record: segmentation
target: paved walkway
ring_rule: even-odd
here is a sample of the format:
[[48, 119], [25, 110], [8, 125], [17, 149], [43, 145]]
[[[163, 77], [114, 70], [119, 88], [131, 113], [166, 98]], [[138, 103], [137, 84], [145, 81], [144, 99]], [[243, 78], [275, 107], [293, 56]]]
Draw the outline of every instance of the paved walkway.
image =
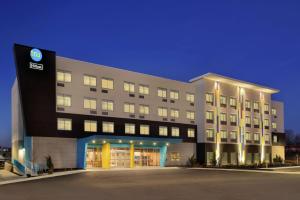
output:
[[4, 181], [15, 180], [24, 178], [21, 176], [19, 176], [13, 173], [9, 172], [5, 170], [0, 170], [0, 183]]

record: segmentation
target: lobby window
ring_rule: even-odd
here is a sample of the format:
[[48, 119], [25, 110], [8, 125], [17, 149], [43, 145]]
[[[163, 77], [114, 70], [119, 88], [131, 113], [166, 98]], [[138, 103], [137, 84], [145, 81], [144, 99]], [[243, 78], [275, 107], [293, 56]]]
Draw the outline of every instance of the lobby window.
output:
[[88, 75], [84, 75], [83, 78], [84, 85], [87, 86], [96, 87], [97, 81], [96, 82], [96, 77]]
[[277, 135], [273, 135], [273, 143], [278, 143], [278, 139]]
[[158, 87], [157, 93], [158, 97], [165, 98], [167, 98], [167, 89], [159, 88]]
[[125, 134], [135, 134], [135, 124], [127, 123], [125, 123]]
[[264, 112], [265, 114], [269, 114], [269, 104], [264, 104]]
[[135, 105], [131, 103], [124, 103], [124, 112], [127, 113], [135, 113]]
[[170, 91], [170, 99], [178, 100], [179, 98], [179, 92], [177, 91]]
[[110, 90], [114, 89], [114, 81], [112, 79], [102, 78], [101, 81], [101, 85], [102, 89], [112, 89]]
[[195, 129], [193, 128], [188, 128], [187, 133], [187, 137], [190, 138], [195, 138]]
[[212, 111], [206, 111], [206, 122], [209, 123], [213, 123], [214, 119], [214, 112]]
[[236, 126], [237, 124], [237, 115], [235, 114], [231, 114], [230, 117], [230, 125], [232, 126]]
[[214, 98], [213, 94], [209, 93], [206, 93], [206, 103], [209, 104], [213, 105], [214, 99]]
[[191, 120], [195, 120], [195, 112], [191, 111], [187, 111], [186, 114], [187, 119]]
[[170, 112], [170, 116], [173, 118], [179, 118], [179, 110], [177, 109], [171, 109]]
[[159, 135], [162, 136], [167, 136], [168, 134], [168, 128], [165, 126], [159, 126]]
[[272, 108], [272, 115], [275, 116], [277, 115], [277, 110], [274, 108]]
[[57, 70], [57, 75], [56, 79], [57, 77], [57, 82], [63, 82], [67, 83], [72, 81], [72, 76], [70, 72], [58, 71]]
[[57, 95], [56, 102], [57, 106], [70, 107], [71, 105], [71, 96], [67, 95], [60, 94], [62, 95]]
[[273, 122], [272, 123], [272, 127], [273, 129], [277, 129], [277, 123]]
[[139, 93], [144, 95], [148, 95], [149, 93], [149, 87], [145, 85], [139, 85]]
[[247, 142], [251, 141], [251, 135], [248, 131], [247, 133], [246, 131], [245, 136], [246, 141], [249, 141]]
[[227, 117], [226, 113], [221, 113], [220, 115], [220, 119], [221, 125], [226, 125], [227, 123]]
[[140, 105], [139, 108], [139, 113], [144, 115], [148, 115], [149, 113], [149, 106], [147, 105]]
[[254, 118], [253, 120], [254, 126], [254, 128], [259, 128], [260, 127], [259, 123], [259, 119], [258, 118]]
[[226, 96], [221, 96], [220, 99], [220, 103], [221, 107], [227, 107], [227, 100]]
[[102, 122], [102, 131], [106, 133], [113, 133], [114, 131], [114, 122]]
[[134, 93], [135, 91], [135, 84], [133, 83], [128, 82], [124, 82], [124, 90], [125, 92]]
[[170, 160], [173, 161], [180, 161], [180, 153], [176, 152], [171, 152], [170, 155]]
[[251, 111], [251, 102], [248, 100], [246, 100], [245, 103], [245, 107], [246, 111]]
[[87, 132], [97, 132], [97, 121], [85, 120], [84, 123], [84, 131]]
[[158, 110], [158, 116], [163, 117], [167, 117], [167, 108], [161, 107], [159, 107]]
[[214, 138], [214, 130], [212, 129], [207, 129], [206, 132], [206, 136], [208, 140], [213, 140]]
[[254, 133], [254, 141], [257, 142], [259, 141], [259, 133]]
[[84, 98], [84, 107], [85, 109], [96, 110], [96, 99]]
[[222, 141], [223, 140], [227, 140], [227, 131], [225, 130], [221, 130], [220, 133]]
[[149, 125], [140, 125], [140, 134], [143, 135], [149, 135], [150, 131]]
[[58, 130], [71, 131], [72, 129], [72, 119], [60, 118], [58, 118], [57, 121], [57, 128]]
[[259, 112], [259, 103], [258, 102], [254, 102], [253, 104], [253, 108], [254, 112]]
[[180, 133], [179, 128], [177, 127], [172, 127], [171, 132], [172, 136], [175, 137], [179, 137]]
[[195, 99], [195, 98], [194, 94], [188, 93], [186, 93], [186, 100], [191, 103], [194, 103]]
[[235, 108], [237, 107], [237, 102], [236, 98], [230, 98], [229, 105], [230, 103], [230, 107]]
[[245, 119], [246, 127], [251, 127], [251, 118], [248, 116], [246, 116]]
[[264, 125], [265, 129], [269, 129], [270, 124], [269, 123], [269, 119], [264, 119]]
[[232, 140], [236, 140], [237, 138], [237, 132], [235, 131], [231, 131], [230, 134], [230, 139]]
[[103, 111], [113, 111], [114, 109], [114, 102], [110, 100], [102, 100], [102, 102], [101, 106]]

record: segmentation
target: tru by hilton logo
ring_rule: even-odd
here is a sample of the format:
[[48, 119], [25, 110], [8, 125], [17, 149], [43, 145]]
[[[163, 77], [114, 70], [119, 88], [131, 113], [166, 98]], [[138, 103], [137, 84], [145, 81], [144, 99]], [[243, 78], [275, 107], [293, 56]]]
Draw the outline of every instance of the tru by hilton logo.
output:
[[[31, 59], [36, 62], [40, 62], [42, 59], [42, 54], [40, 50], [35, 48], [31, 50], [30, 53]], [[43, 64], [36, 63], [32, 62], [28, 63], [31, 64], [28, 66], [32, 69], [37, 70], [43, 70]]]

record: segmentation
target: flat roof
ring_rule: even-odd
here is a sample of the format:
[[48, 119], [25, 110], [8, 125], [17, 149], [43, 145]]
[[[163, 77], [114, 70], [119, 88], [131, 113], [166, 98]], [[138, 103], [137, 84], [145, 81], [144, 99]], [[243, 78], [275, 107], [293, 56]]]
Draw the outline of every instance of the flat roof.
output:
[[228, 77], [213, 73], [206, 73], [206, 74], [196, 77], [188, 81], [191, 83], [202, 79], [206, 79], [220, 82], [234, 85], [249, 89], [257, 90], [263, 92], [272, 94], [277, 93], [280, 91], [277, 89], [272, 88], [264, 86], [257, 84], [244, 81]]

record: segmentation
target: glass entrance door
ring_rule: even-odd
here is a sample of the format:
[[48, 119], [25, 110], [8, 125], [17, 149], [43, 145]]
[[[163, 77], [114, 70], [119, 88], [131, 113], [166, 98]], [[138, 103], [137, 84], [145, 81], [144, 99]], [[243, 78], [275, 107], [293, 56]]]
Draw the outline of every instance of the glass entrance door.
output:
[[135, 166], [138, 167], [156, 166], [160, 166], [160, 151], [159, 149], [151, 148], [136, 148], [134, 151], [134, 156]]
[[110, 157], [111, 167], [114, 168], [129, 168], [130, 166], [130, 153], [129, 148], [112, 148], [111, 151], [111, 159]]
[[100, 148], [96, 147], [89, 147], [87, 148], [86, 159], [86, 167], [89, 168], [101, 168], [102, 166], [102, 154], [101, 150], [103, 150], [99, 147]]

